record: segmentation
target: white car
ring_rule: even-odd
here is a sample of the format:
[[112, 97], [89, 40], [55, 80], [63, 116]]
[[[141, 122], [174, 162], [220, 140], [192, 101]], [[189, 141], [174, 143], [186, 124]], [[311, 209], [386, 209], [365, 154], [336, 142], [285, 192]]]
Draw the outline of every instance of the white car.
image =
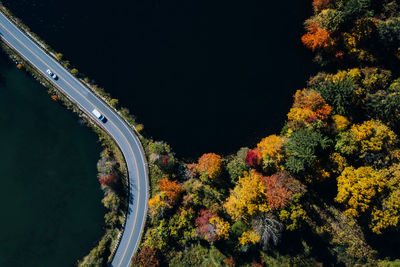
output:
[[46, 72], [55, 80], [59, 79], [58, 78], [56, 74], [54, 73], [49, 69], [48, 68]]
[[95, 108], [92, 112], [98, 119], [104, 123], [106, 122], [106, 118], [96, 109]]

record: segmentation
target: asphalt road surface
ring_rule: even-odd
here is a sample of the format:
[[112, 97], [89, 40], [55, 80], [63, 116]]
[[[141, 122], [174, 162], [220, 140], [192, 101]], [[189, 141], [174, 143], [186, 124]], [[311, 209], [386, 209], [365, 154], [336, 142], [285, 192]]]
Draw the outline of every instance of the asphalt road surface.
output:
[[[129, 266], [130, 261], [136, 250], [139, 244], [145, 222], [147, 211], [148, 187], [148, 176], [145, 156], [139, 140], [131, 128], [125, 123], [123, 119], [104, 103], [77, 79], [18, 28], [0, 11], [0, 36], [5, 42], [40, 71], [46, 77], [65, 94], [75, 101], [79, 108], [90, 116], [112, 136], [120, 148], [126, 160], [129, 176], [129, 206], [124, 231], [121, 240], [111, 264], [111, 266]], [[106, 117], [107, 121], [104, 123], [98, 120], [92, 112], [95, 108]], [[57, 80], [52, 79], [46, 72], [49, 69], [58, 76]]]

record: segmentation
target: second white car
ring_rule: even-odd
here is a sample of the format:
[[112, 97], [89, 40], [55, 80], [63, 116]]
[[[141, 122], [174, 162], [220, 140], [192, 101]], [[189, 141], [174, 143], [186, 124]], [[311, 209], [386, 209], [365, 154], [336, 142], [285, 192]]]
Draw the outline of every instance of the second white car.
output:
[[55, 80], [59, 79], [58, 78], [58, 76], [49, 69], [48, 68], [46, 72]]

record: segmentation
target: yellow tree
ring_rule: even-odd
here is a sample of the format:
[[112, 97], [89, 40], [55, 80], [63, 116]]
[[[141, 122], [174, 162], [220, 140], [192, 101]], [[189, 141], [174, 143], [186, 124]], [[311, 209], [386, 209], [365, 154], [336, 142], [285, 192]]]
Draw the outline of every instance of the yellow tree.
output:
[[332, 117], [334, 129], [338, 132], [344, 130], [348, 127], [350, 123], [348, 119], [346, 117], [339, 115], [333, 115]]
[[262, 175], [253, 170], [249, 173], [245, 172], [243, 177], [239, 177], [238, 183], [235, 187], [231, 192], [224, 206], [227, 211], [233, 219], [238, 219], [254, 215], [259, 212], [264, 212], [269, 210], [266, 200], [267, 200], [267, 196], [265, 190], [265, 186], [262, 179]]
[[165, 192], [162, 192], [149, 199], [148, 203], [149, 207], [149, 212], [153, 217], [161, 215], [166, 211], [164, 210], [171, 208], [171, 206], [166, 199], [166, 195]]
[[369, 209], [372, 201], [376, 199], [378, 194], [385, 188], [385, 176], [380, 172], [375, 170], [371, 167], [361, 167], [356, 169], [352, 167], [346, 167], [337, 180], [338, 186], [338, 193], [335, 199], [336, 201], [345, 205], [347, 214], [356, 217], [361, 216], [359, 215]]
[[210, 224], [211, 224], [215, 226], [215, 232], [218, 240], [224, 239], [228, 239], [229, 235], [230, 228], [230, 224], [219, 217], [213, 217], [209, 220]]
[[394, 145], [397, 140], [397, 136], [389, 127], [382, 123], [374, 120], [370, 120], [360, 124], [353, 125], [350, 130], [354, 136], [354, 140], [360, 145], [360, 150], [361, 154], [368, 152], [375, 152], [382, 151], [386, 147], [390, 147]]
[[325, 101], [319, 93], [314, 90], [306, 89], [302, 89], [304, 90], [299, 90], [295, 93], [293, 106], [287, 116], [289, 122], [289, 126], [294, 129], [298, 129], [305, 126], [318, 120], [325, 121], [329, 118], [332, 110], [331, 106], [327, 105]]
[[372, 214], [372, 221], [370, 226], [373, 232], [380, 234], [382, 230], [390, 227], [395, 227], [399, 225], [400, 221], [400, 164], [396, 164], [388, 168], [383, 171], [385, 173], [387, 182], [386, 185], [386, 190], [384, 190], [384, 194], [382, 195], [380, 203], [373, 209]]
[[241, 245], [245, 245], [251, 243], [251, 244], [255, 244], [259, 242], [261, 238], [259, 234], [254, 230], [249, 230], [247, 231], [242, 233], [242, 234], [239, 238], [239, 242]]
[[282, 137], [275, 135], [271, 135], [265, 138], [264, 138], [257, 144], [257, 148], [261, 151], [263, 160], [263, 165], [266, 167], [273, 167], [278, 168], [284, 158], [283, 147], [284, 142]]

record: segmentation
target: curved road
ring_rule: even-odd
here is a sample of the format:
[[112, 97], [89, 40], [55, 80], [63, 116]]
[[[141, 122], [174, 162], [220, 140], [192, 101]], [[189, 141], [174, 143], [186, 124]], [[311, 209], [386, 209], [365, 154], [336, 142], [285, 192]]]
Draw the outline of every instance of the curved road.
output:
[[[147, 212], [148, 186], [148, 176], [145, 156], [140, 142], [138, 138], [120, 116], [95, 95], [76, 78], [72, 75], [54, 59], [50, 56], [7, 18], [4, 14], [0, 12], [0, 36], [5, 42], [40, 71], [45, 77], [50, 78], [45, 70], [50, 69], [59, 76], [58, 80], [49, 80], [78, 105], [80, 109], [90, 116], [113, 137], [124, 155], [127, 166], [129, 177], [129, 206], [124, 231], [120, 242], [111, 265], [116, 267], [129, 266], [130, 260], [134, 254], [139, 244], [144, 225]], [[93, 109], [100, 111], [107, 119], [106, 123], [100, 122], [92, 113]]]

